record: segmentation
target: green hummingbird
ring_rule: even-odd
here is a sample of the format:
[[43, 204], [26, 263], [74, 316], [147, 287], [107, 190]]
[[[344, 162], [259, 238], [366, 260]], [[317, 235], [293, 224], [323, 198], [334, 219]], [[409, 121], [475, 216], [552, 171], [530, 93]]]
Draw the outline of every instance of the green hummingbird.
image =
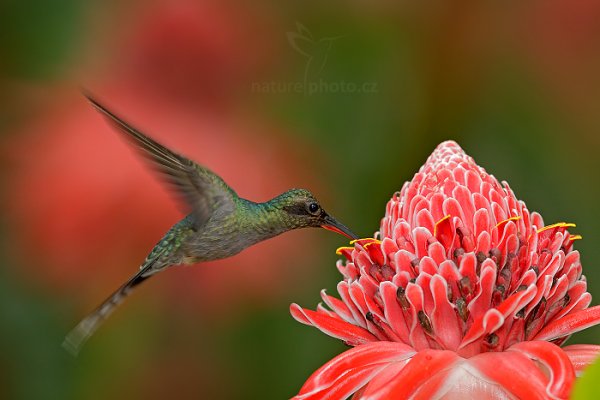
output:
[[311, 193], [304, 189], [291, 189], [267, 202], [257, 203], [240, 197], [219, 176], [194, 162], [172, 151], [139, 131], [114, 114], [92, 97], [86, 94], [91, 104], [105, 116], [109, 122], [133, 142], [175, 189], [191, 212], [173, 226], [153, 248], [137, 272], [76, 326], [65, 338], [63, 347], [75, 355], [106, 318], [121, 304], [134, 288], [153, 275], [172, 266], [222, 259], [232, 256], [254, 244], [294, 229], [309, 227], [321, 227], [344, 235], [352, 239], [357, 239], [356, 235], [326, 212]]

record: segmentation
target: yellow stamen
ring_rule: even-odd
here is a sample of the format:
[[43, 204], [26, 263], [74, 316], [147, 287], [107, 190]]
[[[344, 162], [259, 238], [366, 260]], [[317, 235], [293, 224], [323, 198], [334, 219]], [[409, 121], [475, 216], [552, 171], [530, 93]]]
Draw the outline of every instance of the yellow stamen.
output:
[[560, 222], [554, 224], [546, 226], [537, 230], [537, 233], [540, 233], [546, 230], [547, 230], [560, 227], [561, 228], [576, 227], [576, 224], [572, 223]]
[[510, 221], [517, 221], [521, 219], [523, 217], [519, 216], [514, 216], [499, 222], [496, 226], [497, 227], [498, 227], [504, 224], [509, 222]]
[[357, 239], [350, 241], [350, 244], [353, 245], [358, 242], [360, 241], [369, 240], [373, 242], [371, 243], [381, 243], [381, 241], [377, 239], [371, 238], [360, 238], [362, 239]]
[[451, 216], [450, 214], [449, 214], [445, 216], [437, 222], [436, 222], [434, 227], [434, 231], [433, 235], [436, 236], [437, 234], [437, 229], [438, 225], [442, 223], [444, 221], [452, 217]]
[[350, 251], [354, 250], [354, 247], [351, 247], [343, 246], [336, 249], [336, 254], [338, 255], [342, 255], [342, 250], [350, 250]]
[[378, 241], [375, 241], [365, 244], [364, 247], [366, 249], [370, 246], [375, 244], [380, 245], [381, 243], [381, 242], [377, 240]]
[[582, 239], [582, 235], [570, 235], [569, 240], [573, 241]]

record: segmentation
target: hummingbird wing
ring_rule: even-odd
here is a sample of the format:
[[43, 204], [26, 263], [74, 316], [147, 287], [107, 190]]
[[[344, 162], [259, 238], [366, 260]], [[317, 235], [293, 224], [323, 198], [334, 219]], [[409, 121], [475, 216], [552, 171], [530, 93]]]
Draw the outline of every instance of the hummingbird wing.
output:
[[166, 176], [168, 182], [174, 186], [177, 192], [191, 209], [195, 219], [195, 227], [197, 228], [203, 225], [217, 209], [225, 211], [233, 211], [236, 193], [216, 174], [192, 161], [172, 151], [139, 131], [110, 111], [89, 95], [84, 94], [94, 107], [102, 113], [109, 121], [115, 127], [136, 144], [146, 158], [150, 159], [160, 172]]

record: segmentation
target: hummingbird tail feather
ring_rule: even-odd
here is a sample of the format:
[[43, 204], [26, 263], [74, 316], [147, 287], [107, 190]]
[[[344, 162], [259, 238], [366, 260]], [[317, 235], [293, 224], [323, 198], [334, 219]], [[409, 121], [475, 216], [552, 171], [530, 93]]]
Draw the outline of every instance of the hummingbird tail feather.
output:
[[133, 288], [151, 276], [153, 273], [147, 274], [155, 262], [150, 262], [141, 269], [131, 278], [110, 296], [99, 306], [76, 325], [66, 336], [62, 344], [63, 348], [76, 357], [81, 348], [99, 327], [104, 320], [121, 304], [130, 293]]

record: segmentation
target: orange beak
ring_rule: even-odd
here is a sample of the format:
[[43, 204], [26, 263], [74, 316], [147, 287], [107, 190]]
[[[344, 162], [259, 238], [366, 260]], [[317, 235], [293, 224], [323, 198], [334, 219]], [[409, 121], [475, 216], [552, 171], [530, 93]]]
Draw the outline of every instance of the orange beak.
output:
[[351, 239], [358, 239], [358, 236], [356, 235], [347, 227], [328, 215], [325, 218], [325, 223], [321, 227], [325, 229], [345, 236]]

